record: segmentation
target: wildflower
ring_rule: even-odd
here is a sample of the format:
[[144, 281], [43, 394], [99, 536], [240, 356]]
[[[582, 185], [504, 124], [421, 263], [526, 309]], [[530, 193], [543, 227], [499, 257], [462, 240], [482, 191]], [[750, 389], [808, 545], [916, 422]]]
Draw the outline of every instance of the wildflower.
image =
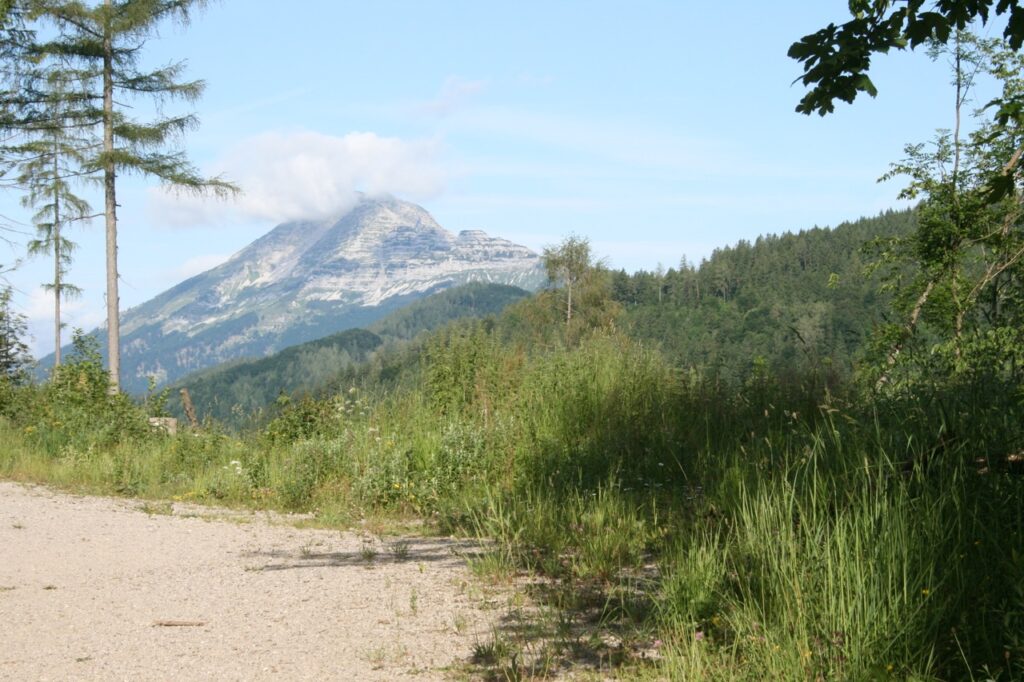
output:
[[704, 632], [701, 630], [697, 630], [694, 635], [694, 639], [697, 641], [703, 641], [705, 637]]
[[892, 663], [888, 663], [886, 667], [887, 672], [891, 672], [890, 673], [894, 670], [894, 666]]
[[921, 594], [924, 596], [928, 596], [930, 593], [930, 589], [926, 587], [921, 590]]

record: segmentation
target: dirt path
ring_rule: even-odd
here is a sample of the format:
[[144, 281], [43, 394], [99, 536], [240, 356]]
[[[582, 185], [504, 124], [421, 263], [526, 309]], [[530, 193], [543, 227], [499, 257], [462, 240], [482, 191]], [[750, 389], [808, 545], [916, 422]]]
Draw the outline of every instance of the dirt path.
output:
[[[481, 611], [455, 540], [409, 539], [406, 544], [379, 540], [347, 532], [295, 529], [249, 513], [227, 520], [166, 513], [146, 514], [140, 501], [71, 496], [41, 488], [0, 482], [0, 679], [34, 680], [307, 679], [368, 680], [406, 678], [424, 680], [451, 678], [489, 631], [495, 611]], [[148, 506], [151, 511], [170, 512], [169, 506]]]

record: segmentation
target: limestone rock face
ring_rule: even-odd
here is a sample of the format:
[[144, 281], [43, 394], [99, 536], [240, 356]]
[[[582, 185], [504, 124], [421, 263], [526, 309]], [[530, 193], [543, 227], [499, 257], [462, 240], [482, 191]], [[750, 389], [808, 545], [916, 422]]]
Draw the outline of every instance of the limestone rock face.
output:
[[534, 290], [544, 281], [539, 255], [526, 248], [477, 230], [467, 230], [455, 235], [442, 228], [424, 208], [398, 199], [362, 197], [356, 206], [340, 216], [320, 221], [295, 221], [281, 224], [215, 268], [189, 279], [122, 315], [122, 380], [127, 391], [143, 391], [150, 375], [165, 384], [188, 373], [236, 358], [262, 356], [289, 346], [349, 328], [362, 326], [415, 299], [449, 287], [475, 281], [501, 283]]

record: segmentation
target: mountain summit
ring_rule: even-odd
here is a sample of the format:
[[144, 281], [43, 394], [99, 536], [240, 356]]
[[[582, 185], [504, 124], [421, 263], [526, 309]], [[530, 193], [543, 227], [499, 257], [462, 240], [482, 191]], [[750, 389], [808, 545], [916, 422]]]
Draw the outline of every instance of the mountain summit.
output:
[[454, 235], [443, 228], [421, 206], [391, 198], [362, 198], [353, 208], [339, 217], [320, 221], [295, 221], [281, 224], [215, 268], [187, 280], [147, 302], [127, 311], [122, 317], [122, 380], [127, 391], [143, 391], [150, 375], [162, 384], [194, 371], [240, 357], [256, 357], [348, 328], [366, 325], [398, 307], [430, 293], [472, 281], [494, 282], [533, 289], [543, 281], [539, 257], [531, 250], [474, 229]]

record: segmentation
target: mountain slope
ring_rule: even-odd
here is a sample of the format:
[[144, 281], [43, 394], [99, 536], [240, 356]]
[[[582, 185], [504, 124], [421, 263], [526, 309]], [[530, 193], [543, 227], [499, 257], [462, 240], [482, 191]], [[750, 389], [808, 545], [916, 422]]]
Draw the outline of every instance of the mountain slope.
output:
[[[743, 381], [768, 368], [780, 377], [816, 375], [829, 382], [850, 373], [872, 330], [887, 309], [887, 295], [878, 292], [879, 280], [865, 276], [865, 265], [871, 257], [863, 248], [869, 240], [907, 234], [913, 228], [913, 212], [890, 212], [842, 224], [833, 229], [814, 228], [794, 234], [770, 235], [717, 250], [697, 267], [685, 262], [664, 272], [611, 273], [610, 297], [622, 306], [615, 328], [660, 349], [674, 366], [730, 381]], [[317, 359], [323, 344], [340, 341], [330, 337], [291, 349], [316, 366], [316, 372], [289, 364], [292, 356], [283, 353], [243, 365], [244, 369], [218, 368], [182, 382], [203, 399], [195, 401], [200, 413], [237, 425], [246, 413], [270, 406], [280, 390], [314, 394], [351, 385], [388, 385], [398, 377], [415, 376], [422, 368], [422, 344], [385, 344], [373, 350], [373, 362], [362, 363], [351, 353], [329, 361]], [[369, 325], [369, 331], [385, 339], [409, 338], [419, 331], [440, 327], [456, 317], [497, 315], [491, 329], [504, 341], [522, 348], [551, 348], [552, 328], [556, 335], [564, 323], [560, 292], [549, 291], [530, 297], [498, 285], [466, 285], [426, 298]], [[292, 374], [313, 379], [300, 385], [291, 381]]]
[[816, 228], [794, 234], [770, 235], [717, 250], [697, 267], [687, 264], [663, 273], [616, 273], [613, 296], [626, 307], [625, 321], [634, 337], [657, 342], [670, 359], [681, 366], [701, 368], [724, 378], [743, 378], [759, 365], [780, 377], [810, 369], [831, 376], [849, 375], [876, 325], [883, 321], [890, 295], [881, 291], [879, 278], [865, 276], [873, 256], [868, 244], [872, 239], [907, 235], [914, 229], [913, 211], [888, 211], [877, 216], [844, 223], [832, 229]]
[[[266, 357], [226, 363], [186, 377], [176, 385], [187, 388], [200, 415], [237, 426], [244, 421], [244, 417], [271, 404], [279, 394], [313, 394], [321, 390], [345, 370], [361, 363], [386, 343], [389, 348], [422, 332], [438, 328], [455, 319], [499, 314], [506, 306], [531, 295], [522, 289], [498, 284], [470, 283], [423, 298], [388, 315], [370, 326], [370, 330], [351, 329], [297, 345]], [[170, 395], [170, 406], [176, 414], [182, 414], [176, 389]]]
[[195, 371], [237, 358], [264, 356], [290, 346], [353, 327], [363, 327], [417, 298], [466, 282], [492, 282], [533, 289], [543, 281], [538, 256], [526, 248], [472, 229], [455, 235], [443, 229], [423, 208], [394, 198], [362, 198], [353, 209], [331, 220], [286, 222], [250, 244], [221, 265], [187, 280], [122, 315], [122, 384], [127, 391], [144, 391], [149, 375], [162, 384]]

